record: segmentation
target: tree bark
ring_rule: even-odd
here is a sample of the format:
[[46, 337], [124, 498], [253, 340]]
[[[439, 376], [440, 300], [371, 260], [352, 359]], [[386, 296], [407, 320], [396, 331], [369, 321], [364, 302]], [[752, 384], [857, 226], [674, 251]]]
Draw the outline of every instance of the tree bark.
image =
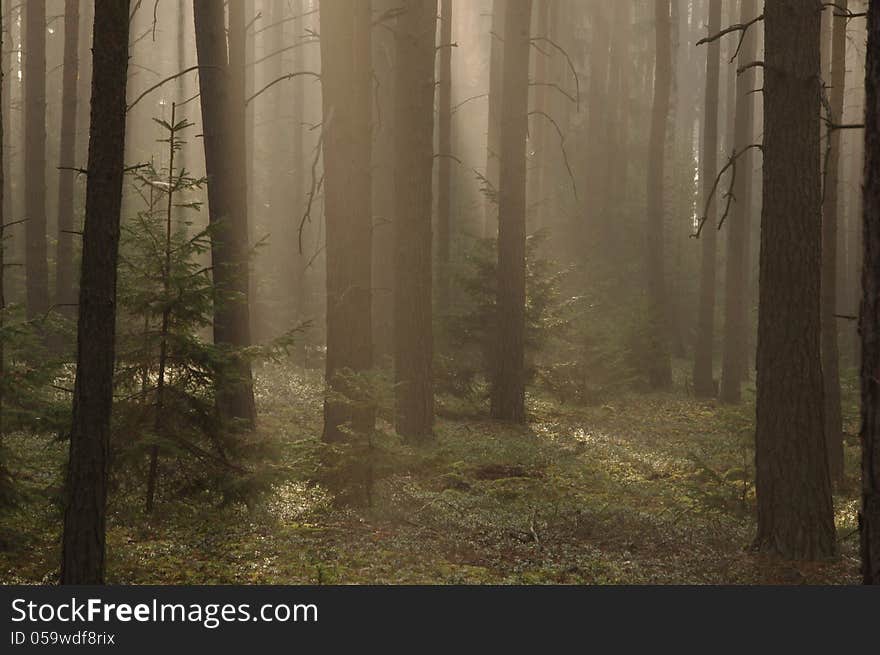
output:
[[79, 31], [79, 0], [65, 0], [64, 29], [64, 55], [62, 93], [62, 105], [59, 182], [58, 195], [58, 229], [56, 263], [56, 301], [62, 314], [71, 317], [75, 316], [75, 297], [73, 268], [74, 190], [77, 131], [77, 94]]
[[672, 381], [671, 360], [668, 341], [669, 336], [664, 261], [664, 151], [670, 102], [671, 74], [671, 37], [669, 0], [655, 0], [655, 21], [656, 51], [654, 93], [648, 154], [647, 194], [646, 257], [647, 313], [646, 348], [647, 358], [646, 365], [648, 382], [653, 389], [670, 388]]
[[[839, 313], [837, 289], [838, 281], [838, 230], [841, 145], [841, 131], [831, 126], [827, 132], [822, 213], [822, 287], [821, 302], [822, 366], [824, 386], [825, 408], [825, 436], [831, 477], [834, 482], [842, 481], [844, 473], [840, 378], [839, 367], [838, 320], [835, 315]], [[846, 18], [833, 16], [834, 12], [847, 11], [847, 0], [838, 0], [835, 8], [826, 8], [824, 13], [829, 14], [832, 26], [830, 97], [828, 119], [833, 123], [843, 123], [846, 59]]]
[[438, 278], [437, 282], [438, 306], [441, 313], [448, 311], [450, 291], [450, 269], [451, 212], [452, 128], [452, 39], [453, 27], [452, 0], [440, 0], [440, 29], [438, 85], [438, 184], [437, 212], [438, 254]]
[[504, 70], [501, 112], [501, 142], [505, 145], [502, 150], [499, 189], [499, 218], [496, 323], [498, 333], [491, 398], [491, 414], [494, 418], [520, 423], [525, 423], [525, 298], [526, 143], [528, 124], [528, 66], [530, 47], [531, 0], [518, 0], [507, 5], [504, 36]]
[[95, 0], [92, 95], [87, 190], [79, 303], [77, 364], [67, 478], [60, 580], [62, 584], [104, 584], [107, 480], [110, 422], [112, 405], [115, 339], [117, 264], [123, 176], [129, 33], [129, 0]]
[[[503, 77], [503, 61], [504, 51], [503, 34], [505, 27], [505, 17], [508, 0], [492, 0], [492, 18], [490, 38], [490, 55], [488, 105], [487, 148], [486, 178], [490, 185], [497, 191], [499, 183], [499, 176], [502, 142], [500, 136], [500, 123]], [[492, 239], [497, 235], [498, 205], [487, 197], [484, 201], [484, 220], [483, 237]]]
[[[213, 279], [216, 291], [213, 327], [214, 340], [217, 345], [238, 348], [250, 346], [249, 308], [248, 235], [244, 165], [245, 161], [244, 98], [243, 75], [232, 75], [227, 50], [223, 0], [194, 0], [193, 6], [198, 62], [200, 67], [199, 82], [207, 179]], [[216, 384], [217, 409], [222, 417], [241, 420], [252, 426], [256, 419], [251, 366], [246, 360], [236, 359], [233, 373], [219, 372]], [[243, 47], [243, 33], [237, 36], [232, 29], [229, 48]], [[230, 3], [233, 9], [240, 3]]]
[[24, 50], [24, 94], [25, 123], [24, 130], [25, 174], [24, 185], [25, 189], [26, 291], [27, 316], [30, 320], [46, 313], [49, 307], [47, 248], [46, 189], [46, 45], [45, 40], [46, 18], [46, 0], [30, 0], [24, 7], [25, 27]]
[[324, 442], [344, 441], [346, 428], [364, 434], [374, 428], [374, 408], [352, 406], [363, 399], [351, 396], [354, 390], [346, 379], [348, 374], [368, 371], [372, 366], [371, 301], [371, 87], [371, 2], [350, 3], [346, 0], [322, 0], [320, 18], [323, 107], [323, 147], [325, 178], [326, 268], [327, 313], [326, 318], [326, 384], [333, 393], [346, 396], [349, 400], [341, 401], [328, 396], [324, 404]]
[[863, 583], [875, 585], [880, 584], [880, 380], [877, 373], [880, 368], [880, 0], [870, 0], [868, 7], [867, 30], [868, 34], [865, 88], [866, 95], [863, 218], [863, 245], [862, 294], [860, 318], [861, 352], [861, 437], [862, 453], [861, 466], [862, 480], [860, 518], [861, 548]]
[[[746, 375], [748, 364], [748, 310], [747, 303], [749, 279], [746, 240], [751, 228], [754, 157], [754, 149], [745, 150], [751, 145], [754, 133], [755, 103], [753, 90], [756, 84], [756, 71], [752, 68], [743, 71], [737, 78], [736, 84], [734, 149], [730, 156], [737, 156], [731, 213], [726, 221], [727, 237], [727, 254], [725, 266], [725, 317], [722, 354], [722, 371], [719, 395], [722, 402], [737, 403], [741, 401], [741, 384]], [[744, 36], [736, 66], [743, 67], [757, 58], [758, 41], [757, 26], [753, 25]], [[744, 24], [757, 16], [757, 0], [742, 0], [740, 22]]]
[[[705, 225], [700, 235], [701, 245], [701, 265], [698, 320], [693, 373], [693, 385], [695, 396], [712, 397], [717, 394], [713, 374], [713, 357], [716, 291], [716, 259], [717, 241], [715, 197], [706, 205], [715, 183], [717, 173], [720, 64], [720, 42], [716, 39], [707, 45], [706, 75], [701, 166], [702, 206], [706, 208]], [[721, 29], [721, 0], [709, 0], [708, 35], [714, 35]]]
[[397, 22], [396, 50], [397, 72], [395, 87], [395, 319], [394, 325], [396, 400], [395, 426], [398, 433], [411, 441], [431, 437], [433, 428], [432, 331], [432, 273], [431, 269], [432, 237], [432, 190], [435, 66], [436, 2], [429, 0], [406, 0]]
[[820, 358], [821, 208], [819, 128], [821, 91], [819, 42], [821, 6], [820, 0], [766, 0], [765, 11], [763, 208], [761, 223], [756, 420], [756, 485], [758, 524], [756, 548], [792, 559], [818, 559], [835, 554], [836, 546], [830, 481], [824, 435], [823, 385]]

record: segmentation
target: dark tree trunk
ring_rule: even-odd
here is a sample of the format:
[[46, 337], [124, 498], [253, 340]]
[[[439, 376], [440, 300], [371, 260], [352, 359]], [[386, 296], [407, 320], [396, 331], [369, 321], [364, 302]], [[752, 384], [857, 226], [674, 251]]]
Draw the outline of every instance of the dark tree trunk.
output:
[[[611, 147], [607, 164], [610, 173], [609, 190], [609, 207], [618, 208], [624, 203], [627, 190], [629, 126], [629, 118], [631, 107], [629, 95], [631, 62], [631, 7], [629, 2], [617, 2], [614, 7], [614, 37], [611, 42], [609, 85], [609, 97], [614, 104], [608, 121]], [[610, 220], [610, 234], [612, 247], [617, 244], [621, 233], [617, 220]]]
[[[232, 75], [227, 52], [223, 0], [194, 0], [193, 5], [198, 61], [200, 67], [199, 82], [207, 179], [213, 279], [216, 291], [213, 331], [215, 343], [221, 346], [244, 347], [250, 345], [249, 309], [248, 236], [244, 166], [245, 158], [244, 94], [243, 75]], [[242, 420], [251, 426], [255, 421], [256, 415], [250, 362], [238, 359], [233, 373], [220, 372], [216, 383], [218, 411], [223, 417]], [[243, 47], [243, 34], [230, 38], [230, 48]]]
[[[841, 146], [841, 130], [829, 128], [826, 143], [823, 204], [822, 209], [822, 285], [821, 304], [822, 366], [825, 400], [825, 434], [830, 473], [834, 482], [841, 482], [844, 473], [840, 378], [839, 369], [838, 320], [835, 315], [839, 313], [837, 292], [838, 256], [838, 229]], [[824, 10], [832, 22], [830, 113], [828, 117], [832, 123], [843, 123], [846, 58], [846, 18], [833, 16], [834, 12], [846, 12], [848, 0], [838, 0], [835, 7]]]
[[86, 208], [79, 301], [77, 371], [75, 384], [69, 460], [67, 473], [62, 556], [60, 579], [62, 584], [104, 584], [106, 505], [110, 422], [112, 403], [115, 341], [117, 261], [123, 176], [129, 33], [129, 0], [95, 0], [92, 96]]
[[647, 192], [646, 257], [647, 294], [646, 369], [649, 385], [655, 389], [669, 388], [672, 382], [671, 359], [669, 350], [666, 288], [664, 266], [664, 148], [670, 103], [671, 75], [671, 37], [669, 0], [655, 0], [655, 21], [656, 53], [654, 91], [648, 157]]
[[444, 314], [449, 308], [450, 281], [451, 198], [452, 136], [452, 41], [453, 25], [452, 0], [440, 0], [440, 29], [438, 86], [438, 185], [437, 211], [438, 255], [438, 275], [437, 286], [439, 311]]
[[397, 432], [406, 438], [416, 440], [431, 437], [433, 428], [432, 331], [432, 189], [435, 64], [436, 2], [431, 0], [405, 0], [397, 22], [395, 100], [395, 322], [394, 326], [396, 401], [395, 425]]
[[[713, 353], [716, 293], [716, 252], [717, 248], [716, 229], [716, 204], [714, 195], [706, 210], [705, 224], [700, 236], [702, 243], [699, 306], [693, 375], [693, 387], [696, 396], [710, 397], [717, 395], [713, 373]], [[717, 39], [707, 45], [706, 76], [701, 166], [702, 200], [704, 206], [712, 191], [717, 173], [720, 63], [720, 43]], [[721, 0], [709, 0], [708, 35], [715, 35], [721, 28]]]
[[877, 372], [880, 368], [880, 0], [869, 0], [867, 29], [868, 35], [865, 88], [866, 96], [865, 135], [863, 253], [861, 316], [860, 321], [861, 349], [861, 398], [862, 486], [860, 519], [862, 570], [864, 584], [880, 585], [880, 380]]
[[[748, 351], [748, 309], [747, 304], [749, 279], [746, 240], [751, 228], [754, 157], [754, 149], [745, 150], [751, 145], [754, 133], [755, 94], [756, 78], [755, 71], [753, 67], [738, 74], [736, 84], [734, 150], [730, 156], [737, 156], [733, 194], [734, 200], [726, 223], [727, 237], [727, 255], [725, 265], [725, 317], [722, 356], [722, 371], [720, 387], [720, 400], [729, 403], [738, 403], [741, 399], [741, 383], [745, 377], [749, 361]], [[744, 36], [736, 66], [742, 67], [756, 59], [758, 46], [757, 26], [752, 26]], [[740, 22], [745, 23], [757, 16], [757, 0], [742, 0]]]
[[25, 210], [26, 256], [25, 260], [27, 317], [31, 319], [46, 313], [49, 307], [47, 248], [46, 189], [46, 46], [45, 42], [46, 14], [45, 0], [29, 0], [24, 7], [25, 29], [24, 45], [25, 117], [24, 140], [25, 164]]
[[[505, 27], [505, 15], [508, 0], [492, 0], [492, 17], [490, 39], [490, 56], [488, 102], [487, 149], [486, 178], [493, 189], [498, 190], [502, 142], [500, 136], [500, 124], [503, 78], [503, 61], [504, 51], [503, 34]], [[483, 236], [487, 238], [494, 238], [497, 234], [498, 205], [489, 198], [484, 198], [485, 214]]]
[[74, 219], [74, 174], [77, 134], [77, 90], [79, 35], [79, 0], [65, 0], [64, 29], [64, 60], [63, 69], [60, 162], [58, 197], [58, 226], [56, 268], [56, 303], [63, 314], [70, 317], [75, 316], [73, 245]]
[[764, 126], [763, 206], [761, 224], [756, 420], [756, 490], [758, 515], [757, 548], [793, 559], [817, 559], [835, 554], [836, 545], [830, 481], [824, 435], [823, 387], [820, 356], [821, 208], [819, 127], [821, 90], [819, 41], [821, 6], [819, 0], [767, 0], [765, 5]]
[[326, 384], [332, 392], [346, 397], [348, 401], [339, 401], [329, 395], [324, 404], [324, 442], [344, 441], [346, 429], [367, 433], [374, 427], [374, 408], [352, 405], [364, 400], [351, 395], [355, 392], [347, 378], [350, 374], [369, 370], [372, 366], [371, 303], [371, 87], [371, 2], [350, 3], [346, 0], [322, 0], [320, 18], [323, 106], [323, 147], [325, 176], [326, 274], [327, 311], [326, 320]]
[[525, 364], [524, 360], [525, 332], [525, 241], [526, 145], [528, 114], [528, 68], [530, 45], [531, 0], [518, 0], [507, 5], [504, 36], [504, 69], [501, 115], [501, 140], [504, 146], [502, 151], [499, 190], [499, 219], [496, 322], [498, 334], [496, 346], [491, 398], [491, 415], [495, 418], [520, 423], [525, 423]]

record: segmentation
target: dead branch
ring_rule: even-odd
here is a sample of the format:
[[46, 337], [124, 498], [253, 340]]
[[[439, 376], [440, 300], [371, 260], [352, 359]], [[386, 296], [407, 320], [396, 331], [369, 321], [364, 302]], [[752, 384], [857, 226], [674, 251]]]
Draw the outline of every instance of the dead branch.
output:
[[744, 154], [752, 149], [763, 151], [763, 144], [750, 144], [738, 152], [734, 150], [724, 167], [717, 173], [710, 192], [705, 202], [705, 206], [703, 214], [700, 218], [696, 230], [691, 236], [691, 238], [699, 238], [703, 228], [708, 219], [709, 210], [721, 180], [726, 172], [732, 169], [729, 186], [725, 196], [727, 201], [724, 212], [718, 224], [718, 229], [721, 228], [728, 215], [732, 201], [735, 200], [732, 191], [735, 180], [736, 170], [736, 162]]
[[572, 169], [570, 165], [565, 147], [565, 138], [561, 129], [557, 123], [550, 115], [545, 112], [536, 110], [528, 113], [528, 116], [537, 115], [543, 116], [546, 119], [553, 125], [559, 138], [560, 149], [563, 157], [563, 161], [567, 170], [571, 183], [575, 200], [578, 200], [578, 193]]

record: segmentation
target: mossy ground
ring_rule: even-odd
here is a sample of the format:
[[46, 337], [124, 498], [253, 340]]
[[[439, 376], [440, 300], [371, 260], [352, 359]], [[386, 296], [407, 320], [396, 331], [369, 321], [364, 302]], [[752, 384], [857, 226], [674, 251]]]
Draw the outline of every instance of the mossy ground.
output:
[[[857, 583], [858, 575], [857, 531], [857, 420], [852, 383], [845, 384], [847, 480], [834, 498], [841, 555], [833, 561], [818, 563], [782, 562], [748, 550], [754, 531], [752, 403], [731, 408], [678, 393], [627, 395], [597, 407], [572, 407], [538, 396], [529, 397], [530, 423], [524, 429], [482, 418], [474, 408], [448, 399], [440, 401], [435, 443], [414, 448], [397, 444], [395, 460], [373, 481], [369, 506], [340, 507], [323, 487], [310, 482], [308, 461], [321, 431], [321, 382], [319, 373], [275, 364], [259, 371], [260, 430], [277, 440], [291, 478], [253, 507], [220, 507], [203, 499], [161, 498], [153, 517], [143, 517], [138, 498], [113, 497], [108, 532], [108, 582], [142, 584], [522, 583], [526, 584]], [[60, 533], [59, 495], [65, 444], [45, 438], [8, 434], [12, 470], [25, 498], [0, 526], [0, 583], [51, 583], [57, 575]]]

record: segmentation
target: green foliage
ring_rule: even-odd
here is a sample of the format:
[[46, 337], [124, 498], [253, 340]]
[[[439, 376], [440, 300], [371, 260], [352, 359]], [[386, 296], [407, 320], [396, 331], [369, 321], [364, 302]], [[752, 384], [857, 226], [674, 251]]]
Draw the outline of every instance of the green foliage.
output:
[[[196, 231], [187, 216], [201, 209], [197, 199], [206, 182], [172, 166], [160, 168], [153, 162], [134, 171], [133, 186], [144, 207], [123, 223], [121, 240], [117, 364], [113, 427], [114, 478], [119, 492], [128, 494], [158, 481], [162, 497], [207, 494], [224, 502], [249, 501], [256, 495], [267, 492], [280, 476], [271, 442], [220, 419], [216, 407], [215, 388], [217, 379], [234, 380], [240, 359], [272, 355], [289, 345], [289, 335], [273, 348], [259, 347], [243, 350], [213, 344], [207, 338], [212, 321], [214, 303], [224, 301], [217, 298], [207, 262], [211, 244], [211, 229]], [[165, 131], [170, 156], [182, 146], [180, 135], [192, 125], [186, 121], [174, 122], [156, 121]]]
[[[485, 385], [491, 378], [496, 358], [503, 355], [497, 351], [497, 242], [493, 239], [478, 239], [465, 252], [457, 283], [464, 294], [462, 301], [445, 316], [440, 317], [442, 324], [438, 330], [442, 336], [435, 358], [435, 385], [438, 390], [459, 397], [481, 397], [485, 395]], [[533, 382], [540, 366], [539, 356], [547, 344], [560, 337], [570, 328], [570, 321], [579, 298], [562, 298], [561, 287], [568, 270], [559, 268], [556, 262], [542, 257], [539, 252], [547, 236], [544, 231], [528, 236], [526, 244], [526, 276], [525, 339], [527, 379]]]

